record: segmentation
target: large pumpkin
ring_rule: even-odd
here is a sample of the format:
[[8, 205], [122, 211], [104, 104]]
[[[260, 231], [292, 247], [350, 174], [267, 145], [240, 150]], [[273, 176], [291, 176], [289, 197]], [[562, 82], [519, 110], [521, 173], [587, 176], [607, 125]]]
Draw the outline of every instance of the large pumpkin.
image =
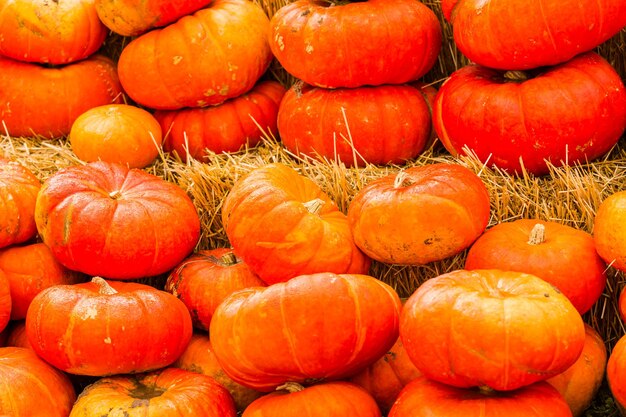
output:
[[55, 64], [65, 64], [86, 58], [98, 50], [103, 43], [108, 32], [106, 28], [99, 19], [94, 6], [94, 0], [63, 0], [59, 1], [39, 0], [15, 0], [13, 1], [3, 1], [0, 5], [0, 54], [6, 57], [22, 61]]
[[34, 237], [37, 231], [34, 217], [36, 200], [41, 184], [38, 178], [27, 168], [15, 162], [0, 158], [0, 248], [24, 242]]
[[72, 409], [70, 417], [116, 416], [133, 417], [158, 416], [197, 417], [233, 417], [237, 415], [231, 398], [227, 391], [211, 378], [207, 376], [175, 368], [170, 368], [159, 371], [135, 376], [122, 375], [101, 379], [85, 388]]
[[605, 287], [606, 278], [604, 261], [598, 256], [593, 238], [589, 233], [557, 222], [528, 219], [520, 219], [515, 221], [499, 223], [487, 231], [476, 240], [468, 252], [464, 269], [496, 269], [523, 272], [535, 275], [554, 285], [569, 299], [580, 314], [586, 313], [600, 297]]
[[400, 335], [408, 355], [419, 370], [427, 377], [442, 383], [460, 387], [486, 386], [496, 390], [513, 390], [559, 374], [575, 363], [582, 351], [585, 340], [585, 328], [581, 317], [569, 300], [550, 284], [533, 275], [510, 271], [490, 270], [457, 270], [431, 279], [422, 284], [405, 303], [401, 319]]
[[597, 209], [594, 217], [593, 236], [598, 254], [606, 263], [621, 271], [626, 271], [626, 231], [625, 227], [626, 209], [626, 191], [617, 191], [602, 201]]
[[38, 294], [32, 302], [26, 318], [26, 330], [29, 342], [38, 355], [57, 368], [72, 374], [98, 376], [151, 371], [172, 364], [184, 351], [192, 335], [192, 326], [190, 314], [182, 302], [168, 293], [143, 284], [123, 282], [108, 282], [96, 276], [91, 282], [72, 285], [59, 285], [51, 287]]
[[157, 111], [154, 115], [159, 122], [166, 137], [164, 144], [165, 150], [170, 152], [175, 151], [182, 160], [186, 161], [188, 155], [196, 159], [204, 161], [206, 150], [217, 153], [226, 152], [235, 152], [246, 146], [252, 147], [257, 145], [265, 135], [277, 135], [277, 117], [279, 105], [285, 92], [285, 88], [279, 83], [275, 81], [262, 81], [247, 93], [218, 105], [197, 109], [185, 109], [170, 111]]
[[356, 87], [366, 85], [399, 84], [418, 79], [428, 72], [436, 61], [442, 42], [441, 26], [434, 12], [419, 1], [409, 0], [376, 0], [334, 3], [310, 0], [300, 0], [284, 6], [273, 15], [270, 25], [269, 41], [272, 51], [282, 66], [291, 74], [309, 84], [325, 88]]
[[504, 2], [493, 0], [442, 0], [442, 8], [447, 18], [451, 21], [454, 41], [459, 50], [472, 61], [488, 67], [509, 70], [534, 68], [562, 63], [583, 52], [591, 50], [616, 34], [626, 25], [626, 4], [621, 0], [601, 0], [594, 2], [571, 0], [525, 1], [521, 0]]
[[321, 273], [298, 276], [285, 283], [278, 283], [265, 288], [252, 288], [239, 291], [226, 298], [216, 311], [210, 326], [211, 341], [215, 354], [227, 375], [238, 383], [262, 391], [270, 391], [287, 382], [310, 383], [314, 381], [340, 379], [357, 373], [384, 355], [397, 339], [398, 319], [401, 304], [397, 294], [390, 286], [370, 276], [362, 275]]
[[522, 163], [525, 170], [536, 175], [546, 174], [548, 170], [545, 160], [556, 166], [594, 160], [610, 150], [620, 138], [626, 127], [626, 92], [620, 76], [607, 61], [595, 53], [590, 52], [579, 56], [563, 64], [524, 75], [503, 72], [472, 64], [455, 71], [439, 89], [433, 111], [433, 122], [438, 135], [446, 149], [454, 155], [470, 152], [483, 162], [511, 172], [522, 173]]
[[6, 126], [7, 132], [13, 136], [32, 136], [36, 135], [46, 138], [60, 137], [68, 134], [75, 119], [87, 110], [94, 107], [120, 101], [122, 97], [122, 92], [114, 62], [110, 59], [101, 55], [91, 55], [90, 57], [78, 62], [57, 67], [46, 67], [35, 64], [16, 61], [0, 57], [0, 119]]
[[124, 47], [118, 61], [119, 78], [127, 94], [139, 104], [156, 109], [179, 109], [185, 107], [202, 107], [219, 104], [230, 98], [236, 97], [250, 90], [267, 69], [272, 58], [267, 39], [269, 20], [259, 5], [248, 0], [214, 0], [208, 7], [186, 16], [162, 29], [156, 29], [136, 38]]
[[169, 271], [191, 253], [199, 238], [200, 222], [194, 205], [183, 189], [158, 177], [138, 169], [130, 169], [122, 165], [103, 162], [95, 162], [82, 166], [71, 166], [52, 175], [45, 181], [37, 198], [35, 217], [38, 231], [45, 244], [49, 246], [55, 256], [64, 266], [93, 276], [97, 275], [117, 279], [133, 279], [157, 275]]
[[367, 163], [380, 164], [394, 163], [403, 164], [423, 151], [430, 138], [432, 126], [430, 109], [426, 100], [420, 89], [405, 85], [391, 85], [345, 89], [323, 89], [297, 83], [287, 92], [280, 105], [278, 116], [278, 129], [282, 143], [294, 154], [340, 161], [348, 166], [363, 165]]
[[76, 399], [75, 391], [68, 377], [42, 360], [32, 351], [28, 349], [15, 347], [0, 348], [0, 415], [15, 417], [67, 417]]
[[469, 246], [486, 229], [490, 214], [490, 198], [486, 187], [478, 175], [469, 169], [457, 164], [438, 163], [411, 167], [397, 173], [375, 179], [357, 192], [348, 209], [348, 220], [357, 246], [372, 258], [385, 263], [419, 265], [453, 256]]
[[272, 163], [255, 169], [236, 181], [222, 205], [222, 220], [226, 234], [235, 251], [263, 281], [269, 284], [284, 281], [299, 275], [321, 272], [348, 273], [367, 273], [371, 261], [355, 246], [346, 217], [314, 181], [281, 163]]

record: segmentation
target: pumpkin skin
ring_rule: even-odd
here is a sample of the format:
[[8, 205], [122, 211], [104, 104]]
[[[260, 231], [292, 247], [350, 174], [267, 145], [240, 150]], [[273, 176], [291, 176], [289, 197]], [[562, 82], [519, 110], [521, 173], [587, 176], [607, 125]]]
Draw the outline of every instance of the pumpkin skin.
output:
[[620, 0], [603, 0], [595, 3], [572, 0], [541, 2], [499, 2], [492, 0], [442, 0], [442, 8], [452, 24], [454, 41], [460, 51], [471, 61], [491, 68], [511, 70], [527, 69], [559, 64], [567, 61], [579, 54], [593, 49], [619, 32], [626, 24], [626, 4]]
[[153, 163], [159, 154], [161, 148], [162, 138], [161, 126], [151, 113], [138, 107], [124, 104], [110, 104], [92, 108], [79, 116], [72, 125], [69, 136], [73, 152], [82, 160], [88, 162], [102, 161], [119, 163], [134, 168], [143, 168]]
[[38, 178], [27, 168], [15, 162], [0, 158], [0, 248], [24, 242], [34, 237], [37, 231], [34, 216], [36, 200], [41, 184]]
[[358, 385], [343, 381], [336, 381], [319, 384], [304, 388], [298, 384], [289, 383], [279, 388], [280, 390], [257, 399], [243, 412], [242, 417], [288, 417], [311, 416], [342, 417], [348, 416], [371, 417], [380, 417], [381, 413], [372, 397]]
[[139, 104], [155, 109], [179, 109], [185, 107], [202, 107], [219, 104], [249, 91], [268, 68], [272, 58], [267, 39], [269, 20], [259, 5], [247, 0], [214, 0], [208, 7], [186, 16], [162, 29], [155, 29], [133, 40], [123, 49], [118, 62], [118, 70], [121, 83], [130, 97]]
[[348, 166], [362, 166], [367, 163], [378, 164], [402, 164], [415, 157], [423, 151], [430, 138], [432, 125], [430, 111], [424, 95], [416, 88], [406, 85], [389, 85], [374, 87], [364, 87], [349, 89], [322, 89], [296, 83], [284, 96], [278, 113], [278, 129], [282, 142], [288, 150], [299, 156], [305, 155], [313, 158], [339, 160]]
[[59, 285], [51, 287], [38, 294], [32, 302], [26, 318], [26, 330], [29, 342], [36, 353], [50, 364], [63, 371], [78, 375], [101, 376], [117, 374], [146, 372], [170, 365], [183, 353], [191, 337], [192, 331], [191, 317], [184, 304], [168, 293], [143, 284], [112, 281], [108, 283], [97, 276], [91, 282], [72, 285]]
[[142, 1], [136, 0], [95, 0], [95, 9], [100, 20], [112, 31], [123, 36], [137, 36], [152, 28], [165, 26], [208, 5], [212, 0], [177, 0], [173, 1], [157, 0]]
[[595, 396], [599, 390], [604, 378], [607, 361], [607, 352], [606, 347], [602, 338], [593, 328], [586, 324], [585, 327], [586, 336], [583, 350], [579, 358], [572, 366], [562, 373], [555, 376], [546, 381], [553, 386], [561, 393], [568, 404], [574, 417], [583, 416], [584, 412], [591, 404]]
[[626, 191], [619, 191], [610, 195], [604, 200], [600, 204], [594, 217], [593, 236], [598, 254], [605, 262], [614, 268], [621, 271], [626, 271], [626, 238], [623, 219], [626, 212]]
[[229, 152], [235, 152], [245, 146], [254, 147], [262, 140], [264, 134], [273, 135], [277, 133], [277, 117], [279, 105], [285, 92], [285, 88], [279, 83], [275, 81], [261, 81], [252, 90], [238, 97], [226, 101], [219, 105], [197, 109], [192, 108], [170, 111], [163, 110], [155, 112], [154, 116], [159, 122], [163, 132], [167, 133], [164, 145], [165, 150], [169, 152], [175, 151], [183, 161], [187, 161], [187, 155], [204, 162], [206, 149], [216, 153]]
[[[215, 354], [227, 375], [239, 384], [267, 393], [286, 382], [306, 383], [311, 381], [341, 379], [357, 373], [384, 355], [397, 339], [397, 326], [401, 304], [397, 294], [391, 287], [372, 277], [364, 275], [320, 273], [295, 277], [285, 283], [278, 283], [265, 288], [251, 288], [239, 291], [226, 298], [215, 312], [210, 328], [211, 341]], [[312, 315], [311, 311], [324, 305], [324, 314]]]
[[555, 222], [530, 219], [521, 219], [514, 221], [497, 224], [479, 237], [468, 252], [464, 268], [469, 270], [478, 269], [496, 269], [528, 273], [537, 276], [554, 285], [569, 299], [581, 315], [588, 311], [603, 293], [606, 281], [606, 264], [597, 254], [593, 237], [588, 232]]
[[518, 82], [508, 82], [502, 72], [477, 65], [468, 65], [454, 72], [438, 91], [433, 112], [433, 122], [438, 135], [446, 149], [453, 155], [466, 154], [465, 146], [481, 161], [513, 173], [521, 173], [520, 157], [526, 171], [536, 175], [545, 175], [549, 170], [544, 159], [556, 166], [594, 160], [608, 151], [618, 141], [626, 126], [626, 94], [621, 78], [610, 64], [597, 54], [591, 52], [579, 56], [563, 64], [545, 69], [533, 78]]
[[[118, 78], [114, 62], [110, 59], [101, 55], [92, 55], [84, 60], [63, 66], [50, 68], [34, 64], [16, 61], [0, 57], [0, 118], [12, 136], [53, 138], [68, 135], [75, 119], [90, 108], [106, 104], [120, 102], [122, 95], [122, 88]], [[30, 94], [23, 94], [26, 90]]]
[[372, 181], [356, 193], [348, 209], [348, 219], [356, 244], [365, 254], [378, 261], [394, 264], [419, 265], [447, 258], [456, 254], [468, 247], [486, 229], [490, 214], [490, 200], [486, 186], [478, 176], [469, 169], [456, 164], [439, 163], [408, 168], [396, 174], [391, 174]]
[[67, 417], [76, 398], [74, 389], [68, 377], [36, 356], [34, 352], [28, 349], [15, 347], [0, 348], [0, 414], [15, 417]]
[[273, 16], [270, 22], [269, 44], [274, 55], [287, 72], [309, 84], [324, 88], [348, 87], [353, 88], [367, 85], [400, 84], [420, 78], [430, 70], [436, 61], [442, 42], [441, 26], [434, 12], [419, 1], [401, 0], [390, 2], [383, 0], [373, 0], [343, 4], [332, 4], [310, 0], [299, 0], [280, 8]]
[[442, 384], [422, 377], [411, 382], [402, 392], [387, 417], [494, 417], [498, 416], [517, 417], [573, 417], [569, 407], [557, 390], [544, 381], [538, 382], [514, 391], [500, 392], [484, 389], [471, 389], [459, 388]]
[[611, 393], [622, 416], [626, 414], [626, 383], [624, 379], [626, 375], [626, 336], [622, 336], [614, 345], [608, 360], [606, 370], [606, 376]]
[[0, 332], [4, 330], [9, 322], [11, 314], [12, 306], [12, 302], [10, 290], [10, 284], [8, 279], [5, 273], [0, 270]]
[[116, 376], [101, 379], [85, 388], [70, 413], [69, 417], [84, 417], [117, 415], [126, 417], [161, 416], [174, 415], [182, 417], [235, 417], [236, 413], [232, 399], [226, 390], [211, 378], [203, 375], [175, 368], [169, 368], [159, 371], [137, 376]]
[[19, 0], [15, 1], [4, 1], [0, 6], [0, 31], [3, 35], [0, 39], [0, 55], [20, 61], [55, 64], [66, 64], [86, 58], [96, 52], [103, 43], [108, 32], [106, 28], [99, 19], [94, 6], [94, 0], [76, 0], [58, 1], [36, 0]]
[[59, 262], [68, 268], [94, 276], [101, 276], [113, 279], [134, 279], [157, 275], [169, 271], [191, 253], [199, 238], [200, 232], [200, 222], [195, 208], [191, 200], [181, 188], [158, 177], [138, 169], [130, 169], [119, 164], [94, 162], [83, 166], [74, 166], [59, 171], [45, 180], [37, 199], [35, 217], [38, 231], [43, 241], [50, 249]]
[[322, 272], [366, 274], [371, 262], [355, 245], [346, 217], [316, 183], [284, 164], [272, 163], [254, 169], [234, 183], [222, 206], [222, 221], [227, 237], [235, 251], [262, 280], [268, 284], [282, 282], [299, 275]]
[[243, 386], [235, 382], [227, 376], [217, 360], [215, 355], [208, 334], [194, 333], [186, 349], [183, 353], [172, 366], [194, 372], [200, 373], [211, 377], [229, 391], [234, 401], [236, 410], [240, 413], [247, 408], [249, 404], [262, 395], [260, 392]]
[[419, 287], [406, 302], [401, 316], [400, 335], [408, 355], [417, 368], [427, 377], [442, 383], [458, 387], [486, 386], [496, 390], [513, 390], [555, 376], [573, 365], [582, 352], [585, 340], [584, 324], [580, 315], [568, 299], [550, 284], [533, 275], [510, 271], [490, 270], [457, 270], [428, 280]]
[[236, 291], [244, 288], [267, 285], [243, 263], [230, 248], [217, 248], [210, 250], [203, 250], [196, 253], [187, 258], [173, 270], [169, 276], [164, 289], [179, 298], [188, 308], [195, 327], [202, 330], [208, 330], [214, 312], [217, 307], [227, 296]]

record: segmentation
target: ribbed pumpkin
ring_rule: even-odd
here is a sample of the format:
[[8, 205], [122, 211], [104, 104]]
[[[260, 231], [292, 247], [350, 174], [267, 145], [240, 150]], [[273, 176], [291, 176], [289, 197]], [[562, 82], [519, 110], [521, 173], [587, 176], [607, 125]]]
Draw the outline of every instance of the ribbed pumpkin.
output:
[[154, 115], [159, 122], [163, 131], [166, 135], [164, 146], [165, 150], [170, 152], [175, 151], [182, 160], [186, 161], [188, 155], [203, 162], [206, 150], [217, 153], [237, 151], [245, 146], [254, 147], [262, 140], [264, 134], [274, 135], [278, 133], [276, 125], [279, 105], [285, 92], [285, 88], [279, 83], [275, 81], [261, 81], [252, 90], [238, 97], [230, 99], [219, 105], [196, 109], [191, 108], [171, 111], [157, 111]]
[[0, 158], [0, 248], [24, 242], [34, 237], [37, 231], [34, 216], [36, 200], [41, 184], [38, 178], [27, 168], [15, 162]]
[[184, 304], [170, 294], [147, 285], [135, 283], [106, 281], [96, 276], [91, 282], [72, 285], [59, 285], [51, 287], [38, 294], [32, 302], [26, 318], [26, 328], [28, 339], [34, 351], [47, 362], [59, 369], [72, 374], [96, 376], [145, 372], [165, 367], [173, 363], [184, 351], [192, 335], [191, 317]]
[[[287, 382], [310, 383], [314, 381], [342, 379], [357, 373], [380, 358], [397, 340], [398, 319], [401, 306], [399, 297], [390, 286], [370, 276], [362, 275], [321, 273], [298, 276], [285, 283], [278, 283], [265, 288], [252, 288], [239, 291], [226, 298], [215, 312], [210, 328], [211, 341], [215, 354], [227, 375], [240, 384], [262, 391], [270, 391]], [[323, 307], [323, 314], [311, 313]]]
[[162, 29], [156, 29], [136, 38], [124, 47], [118, 61], [119, 78], [127, 94], [139, 104], [155, 109], [179, 109], [185, 107], [202, 107], [219, 104], [230, 98], [236, 97], [252, 89], [263, 73], [267, 70], [272, 58], [267, 39], [269, 20], [259, 5], [248, 0], [214, 0], [208, 7], [186, 16]]
[[58, 67], [46, 67], [35, 64], [16, 61], [0, 57], [0, 120], [5, 124], [9, 134], [13, 136], [23, 136], [30, 137], [36, 135], [46, 138], [60, 137], [68, 134], [75, 119], [90, 108], [120, 101], [122, 96], [122, 88], [119, 82], [114, 62], [110, 59], [101, 55], [91, 55], [90, 57], [78, 62]]

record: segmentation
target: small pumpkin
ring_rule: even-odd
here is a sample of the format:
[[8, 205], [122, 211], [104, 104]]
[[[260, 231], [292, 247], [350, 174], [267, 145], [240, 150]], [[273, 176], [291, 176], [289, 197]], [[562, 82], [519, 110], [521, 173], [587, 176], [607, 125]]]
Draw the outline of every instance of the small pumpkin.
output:
[[15, 162], [0, 157], [0, 205], [1, 209], [0, 222], [0, 248], [24, 242], [34, 237], [37, 231], [34, 216], [36, 200], [41, 184], [38, 178], [27, 168]]
[[617, 191], [602, 201], [597, 209], [594, 217], [593, 232], [593, 236], [597, 251], [599, 255], [607, 264], [616, 269], [622, 271], [626, 271], [626, 231], [624, 228], [624, 216], [626, 216], [626, 191]]
[[72, 125], [69, 135], [72, 151], [82, 160], [88, 162], [101, 161], [119, 163], [134, 168], [143, 168], [153, 163], [159, 154], [161, 148], [162, 138], [161, 126], [151, 113], [138, 107], [125, 104], [109, 104], [92, 108], [81, 114]]
[[182, 354], [190, 340], [192, 332], [191, 316], [182, 302], [168, 293], [143, 284], [124, 282], [108, 282], [96, 276], [91, 282], [72, 285], [56, 285], [41, 292], [33, 300], [26, 316], [26, 330], [29, 342], [36, 354], [58, 369], [77, 375], [104, 376], [117, 374], [146, 372], [170, 365]]

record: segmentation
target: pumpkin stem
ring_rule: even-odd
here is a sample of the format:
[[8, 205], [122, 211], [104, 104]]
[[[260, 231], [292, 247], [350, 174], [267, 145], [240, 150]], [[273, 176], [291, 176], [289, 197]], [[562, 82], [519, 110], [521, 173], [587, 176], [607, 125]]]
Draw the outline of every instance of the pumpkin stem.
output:
[[122, 194], [120, 190], [116, 190], [109, 193], [109, 197], [116, 200], [122, 196]]
[[286, 382], [286, 383], [277, 387], [276, 390], [285, 390], [289, 392], [290, 393], [300, 392], [300, 391], [304, 390], [304, 387], [300, 384], [296, 382]]
[[302, 91], [304, 84], [304, 82], [300, 80], [297, 80], [293, 85], [292, 87], [295, 93], [297, 98], [303, 97], [302, 96], [303, 92]]
[[530, 233], [528, 242], [527, 243], [531, 245], [537, 245], [541, 244], [545, 242], [545, 226], [542, 224], [538, 223], [534, 225], [534, 226]]
[[240, 261], [232, 251], [226, 253], [220, 257], [219, 262], [221, 266], [226, 266], [226, 267], [235, 265], [240, 262]]
[[304, 203], [303, 204], [306, 208], [311, 214], [318, 214], [322, 207], [325, 203], [322, 199], [318, 198], [314, 199]]
[[506, 81], [519, 82], [521, 82], [529, 79], [528, 74], [523, 71], [517, 71], [512, 70], [504, 72], [504, 77]]
[[404, 171], [400, 171], [396, 176], [394, 181], [394, 185], [393, 185], [395, 189], [406, 186], [411, 185], [412, 183], [411, 179], [410, 179], [408, 174]]
[[119, 292], [116, 290], [107, 283], [103, 278], [99, 277], [93, 277], [91, 281], [93, 283], [97, 284], [99, 287], [99, 294], [104, 295], [111, 295], [116, 294]]
[[491, 395], [496, 391], [488, 386], [483, 385], [478, 387], [479, 392], [484, 395]]

